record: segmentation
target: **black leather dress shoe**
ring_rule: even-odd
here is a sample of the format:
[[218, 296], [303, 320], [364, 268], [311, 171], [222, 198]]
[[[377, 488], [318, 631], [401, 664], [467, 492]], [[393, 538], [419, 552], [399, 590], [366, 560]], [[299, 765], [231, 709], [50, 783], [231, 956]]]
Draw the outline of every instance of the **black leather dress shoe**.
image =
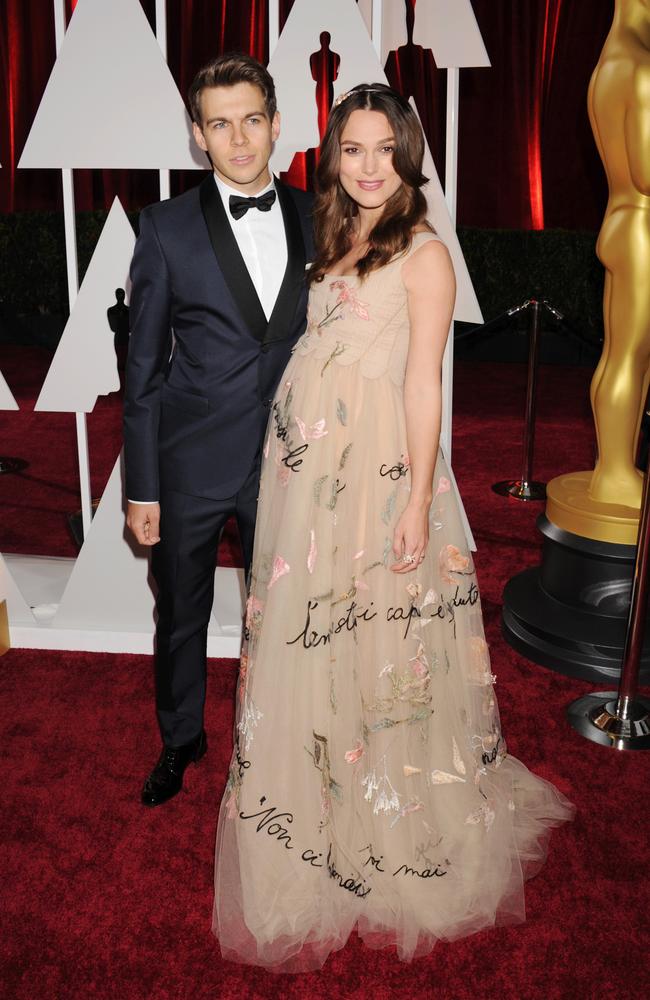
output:
[[207, 738], [203, 729], [198, 737], [188, 744], [178, 747], [164, 746], [157, 764], [144, 783], [141, 795], [142, 804], [148, 806], [154, 806], [162, 804], [177, 794], [182, 788], [184, 772], [189, 764], [198, 762], [205, 754], [207, 750]]

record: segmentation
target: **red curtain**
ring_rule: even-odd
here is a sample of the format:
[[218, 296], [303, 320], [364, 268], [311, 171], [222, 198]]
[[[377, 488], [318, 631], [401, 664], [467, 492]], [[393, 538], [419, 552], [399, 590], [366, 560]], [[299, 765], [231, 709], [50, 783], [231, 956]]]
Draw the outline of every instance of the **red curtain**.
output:
[[[458, 219], [460, 224], [512, 228], [598, 228], [606, 201], [606, 183], [587, 120], [586, 95], [588, 81], [612, 20], [614, 0], [579, 5], [568, 0], [472, 0], [493, 68], [461, 71]], [[56, 55], [51, 0], [0, 0], [0, 162], [0, 212], [60, 207], [59, 171], [15, 170]], [[171, 72], [184, 96], [198, 66], [220, 52], [237, 48], [267, 61], [267, 0], [172, 0], [168, 4], [168, 57]], [[416, 101], [440, 176], [444, 180], [445, 73], [436, 68], [432, 54], [410, 42], [389, 56], [385, 69], [391, 84]], [[137, 208], [158, 197], [157, 174], [152, 171], [74, 171], [78, 208], [106, 208], [117, 194], [128, 208]], [[316, 39], [312, 56], [320, 124], [324, 124], [336, 67], [336, 56]], [[294, 183], [307, 187], [316, 161], [316, 150], [297, 155], [287, 177]], [[197, 183], [196, 172], [172, 174], [172, 194]], [[139, 0], [153, 28], [156, 0]], [[287, 17], [294, 0], [280, 0], [281, 24]], [[415, 0], [404, 0], [410, 29]], [[76, 0], [67, 0], [69, 14]]]

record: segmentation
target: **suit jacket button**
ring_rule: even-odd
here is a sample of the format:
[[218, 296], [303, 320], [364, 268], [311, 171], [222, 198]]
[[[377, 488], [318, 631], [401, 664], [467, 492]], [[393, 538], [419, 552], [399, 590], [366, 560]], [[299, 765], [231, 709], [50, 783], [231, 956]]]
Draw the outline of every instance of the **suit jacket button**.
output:
[[266, 343], [261, 345], [261, 349], [262, 353], [267, 353], [270, 349], [270, 344]]

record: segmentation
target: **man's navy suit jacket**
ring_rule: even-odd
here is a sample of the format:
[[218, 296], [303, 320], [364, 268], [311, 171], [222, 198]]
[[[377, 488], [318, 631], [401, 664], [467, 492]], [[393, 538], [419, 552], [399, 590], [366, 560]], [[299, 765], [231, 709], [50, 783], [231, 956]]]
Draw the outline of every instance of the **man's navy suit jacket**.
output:
[[157, 501], [167, 489], [220, 500], [234, 495], [250, 473], [267, 424], [272, 397], [295, 342], [305, 329], [307, 296], [305, 266], [313, 257], [311, 214], [313, 196], [275, 181], [285, 227], [289, 260], [271, 318], [267, 320], [238, 247], [212, 174], [198, 187], [174, 199], [143, 209], [131, 270], [130, 322], [131, 330], [126, 383], [124, 425], [127, 498], [137, 501]]

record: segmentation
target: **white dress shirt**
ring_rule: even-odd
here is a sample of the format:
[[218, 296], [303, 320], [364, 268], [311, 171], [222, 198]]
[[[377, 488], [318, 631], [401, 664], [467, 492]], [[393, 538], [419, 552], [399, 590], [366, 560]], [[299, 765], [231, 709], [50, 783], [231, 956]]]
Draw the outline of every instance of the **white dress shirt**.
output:
[[[228, 220], [267, 319], [271, 316], [283, 280], [288, 258], [286, 236], [281, 208], [277, 197], [270, 210], [265, 212], [255, 208], [250, 209], [237, 221], [229, 211], [229, 195], [246, 196], [244, 192], [230, 187], [213, 174]], [[256, 197], [276, 188], [273, 179], [262, 191], [257, 193]], [[154, 503], [158, 501], [129, 501], [136, 504]]]
[[[287, 244], [281, 208], [277, 197], [270, 210], [265, 212], [252, 207], [239, 219], [234, 219], [229, 210], [229, 196], [234, 195], [246, 197], [246, 193], [231, 187], [214, 174], [216, 186], [222, 199], [228, 220], [267, 319], [271, 316], [282, 282], [287, 264]], [[258, 197], [275, 188], [273, 178], [270, 183], [255, 195]]]

